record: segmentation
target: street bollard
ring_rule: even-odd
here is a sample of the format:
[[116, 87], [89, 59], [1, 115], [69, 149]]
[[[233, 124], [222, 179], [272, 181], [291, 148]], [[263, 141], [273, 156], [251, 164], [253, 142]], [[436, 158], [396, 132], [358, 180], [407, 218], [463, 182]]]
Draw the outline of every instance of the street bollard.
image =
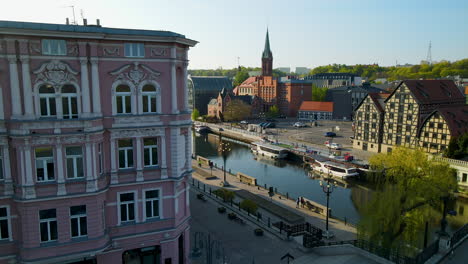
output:
[[286, 198], [289, 199], [289, 195], [287, 191], [286, 196]]
[[198, 180], [197, 185], [198, 189], [200, 189], [200, 182]]
[[212, 194], [212, 190], [210, 186], [209, 190], [210, 196]]
[[267, 184], [263, 185], [265, 186], [265, 189], [267, 189]]
[[268, 225], [269, 229], [271, 226], [271, 222], [269, 221], [271, 221], [269, 216], [268, 219]]
[[203, 191], [206, 192], [206, 184], [203, 184]]
[[278, 193], [276, 186], [275, 188], [275, 193]]
[[231, 174], [231, 169], [229, 169], [229, 174]]
[[257, 186], [257, 189], [260, 190], [260, 186]]
[[345, 226], [347, 225], [347, 218], [346, 217], [344, 218]]
[[193, 187], [195, 184], [194, 181], [195, 183], [195, 179], [193, 178], [192, 178], [192, 183]]

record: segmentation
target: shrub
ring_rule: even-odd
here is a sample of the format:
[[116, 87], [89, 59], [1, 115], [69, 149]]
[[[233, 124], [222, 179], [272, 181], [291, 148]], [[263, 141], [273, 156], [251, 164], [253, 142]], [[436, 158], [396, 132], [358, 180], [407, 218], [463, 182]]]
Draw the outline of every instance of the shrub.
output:
[[248, 199], [244, 199], [240, 204], [240, 208], [248, 212], [249, 216], [251, 213], [254, 214], [257, 212], [258, 207], [256, 203]]
[[232, 220], [237, 218], [237, 215], [234, 213], [229, 213], [228, 216], [228, 218]]
[[254, 234], [257, 236], [262, 236], [264, 232], [263, 229], [259, 228], [255, 228], [257, 229], [254, 229]]
[[235, 195], [235, 193], [226, 189], [222, 188], [221, 188], [214, 191], [213, 192], [214, 194], [223, 199], [224, 202], [230, 202], [234, 199]]
[[224, 207], [218, 207], [218, 212], [221, 213], [225, 213], [226, 212], [226, 208]]

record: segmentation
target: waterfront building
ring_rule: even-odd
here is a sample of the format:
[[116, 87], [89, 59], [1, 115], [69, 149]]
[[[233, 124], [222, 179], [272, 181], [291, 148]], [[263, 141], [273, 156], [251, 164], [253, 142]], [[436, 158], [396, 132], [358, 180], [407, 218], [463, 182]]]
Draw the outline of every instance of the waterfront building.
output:
[[220, 92], [219, 92], [217, 97], [211, 99], [207, 106], [207, 110], [208, 114], [207, 115], [211, 117], [214, 117], [221, 120], [223, 119], [223, 114], [227, 109], [227, 105], [234, 100], [240, 100], [251, 108], [250, 117], [255, 117], [258, 115], [259, 107], [258, 99], [256, 96], [246, 95], [236, 95], [230, 90], [224, 89]]
[[335, 119], [352, 120], [353, 118], [354, 111], [368, 93], [388, 93], [384, 90], [370, 85], [370, 83], [366, 82], [361, 85], [349, 86], [342, 86], [328, 89], [325, 97], [325, 101], [334, 102], [333, 117]]
[[191, 125], [187, 85], [188, 49], [198, 43], [180, 34], [166, 31], [107, 28], [98, 24], [85, 26], [5, 21], [0, 21], [0, 251], [1, 263], [187, 263], [189, 250], [189, 194]]
[[[379, 144], [377, 140], [381, 135], [382, 139], [380, 146], [372, 148], [373, 151], [382, 152], [391, 152], [395, 145], [413, 148], [420, 147], [429, 153], [442, 153], [446, 149], [451, 138], [458, 136], [468, 131], [468, 106], [466, 106], [464, 97], [452, 80], [407, 80], [401, 82], [397, 88], [384, 100], [384, 107], [383, 128], [380, 135], [376, 134], [373, 138], [369, 127], [375, 122], [374, 114], [379, 115], [375, 111], [379, 106], [370, 96], [366, 97], [367, 102], [359, 105], [356, 111], [355, 134], [355, 141], [352, 146], [369, 151], [368, 144]], [[374, 107], [372, 107], [371, 100], [373, 101]]]
[[259, 112], [264, 113], [268, 112], [273, 105], [277, 105], [282, 115], [295, 117], [302, 102], [302, 101], [311, 100], [312, 96], [312, 87], [310, 81], [300, 80], [291, 76], [278, 79], [272, 75], [273, 56], [270, 48], [269, 35], [267, 30], [264, 50], [262, 54], [262, 68], [261, 75], [257, 76], [252, 76], [247, 79], [235, 89], [237, 95], [246, 95], [255, 96], [258, 98]]
[[298, 119], [301, 120], [309, 120], [307, 121], [316, 120], [329, 120], [333, 119], [333, 113], [334, 103], [332, 102], [305, 101], [303, 101], [299, 109], [298, 114]]
[[204, 115], [208, 114], [207, 109], [207, 105], [212, 98], [216, 98], [222, 89], [232, 90], [232, 81], [228, 77], [222, 76], [189, 76], [188, 80], [189, 94], [190, 105], [199, 111], [200, 115]]
[[381, 151], [381, 147], [383, 131], [384, 113], [385, 106], [384, 101], [390, 94], [384, 93], [369, 93], [356, 108], [356, 114], [354, 118], [354, 125], [355, 129], [353, 143], [353, 148], [375, 152], [377, 153]]

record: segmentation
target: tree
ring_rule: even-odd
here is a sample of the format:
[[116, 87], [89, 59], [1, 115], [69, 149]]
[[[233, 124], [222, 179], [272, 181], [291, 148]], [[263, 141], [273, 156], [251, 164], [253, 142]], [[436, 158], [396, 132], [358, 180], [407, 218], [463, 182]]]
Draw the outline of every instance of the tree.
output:
[[248, 212], [249, 216], [251, 214], [255, 214], [257, 212], [258, 208], [257, 204], [253, 201], [248, 199], [244, 199], [240, 204], [240, 208]]
[[236, 87], [241, 84], [248, 78], [249, 78], [249, 74], [246, 68], [244, 67], [242, 67], [241, 70], [236, 73], [235, 78], [234, 76], [233, 86]]
[[318, 101], [322, 102], [325, 101], [326, 94], [328, 89], [327, 87], [322, 87], [322, 88], [315, 86], [317, 85], [312, 85], [312, 101]]
[[221, 189], [214, 190], [213, 193], [223, 199], [224, 202], [229, 202], [233, 201], [234, 197], [235, 197], [235, 193], [232, 191], [228, 190], [224, 188], [219, 188]]
[[225, 110], [223, 114], [224, 121], [238, 121], [246, 118], [250, 116], [251, 112], [251, 106], [247, 104], [241, 100], [237, 99], [233, 99], [235, 100], [230, 101], [225, 108]]
[[194, 120], [194, 121], [198, 119], [200, 117], [200, 113], [199, 113], [198, 109], [195, 108], [192, 113], [192, 120]]
[[369, 161], [373, 170], [383, 172], [379, 177], [375, 177], [378, 187], [371, 200], [366, 207], [358, 227], [358, 235], [363, 238], [368, 239], [386, 248], [397, 246], [397, 240], [413, 246], [419, 245], [421, 236], [424, 232], [424, 225], [429, 215], [435, 211], [440, 212], [442, 198], [448, 196], [457, 186], [455, 174], [447, 163], [435, 161], [429, 158], [427, 154], [420, 150], [401, 148], [396, 148], [393, 152], [385, 154], [377, 154], [371, 157]]
[[468, 132], [465, 132], [465, 133], [461, 135], [458, 137], [452, 137], [450, 141], [448, 147], [445, 152], [444, 155], [449, 158], [455, 158], [453, 159], [463, 158], [468, 155]]
[[279, 115], [279, 109], [277, 105], [272, 105], [274, 106], [271, 106], [269, 110], [266, 115], [268, 116], [266, 117], [273, 118], [277, 118]]

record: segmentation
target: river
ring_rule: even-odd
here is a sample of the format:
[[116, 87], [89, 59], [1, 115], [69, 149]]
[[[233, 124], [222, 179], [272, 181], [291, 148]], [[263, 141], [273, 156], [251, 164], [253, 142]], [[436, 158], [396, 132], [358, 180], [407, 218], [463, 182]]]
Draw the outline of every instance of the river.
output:
[[[227, 156], [226, 166], [232, 173], [241, 172], [256, 178], [259, 185], [263, 185], [272, 186], [282, 193], [294, 197], [302, 196], [326, 206], [326, 196], [322, 190], [319, 178], [313, 178], [309, 177], [307, 170], [303, 168], [302, 162], [285, 160], [275, 161], [268, 158], [259, 157], [251, 153], [248, 145], [244, 143], [240, 143], [231, 142], [231, 150]], [[372, 193], [372, 187], [364, 187], [363, 184], [350, 184], [346, 186], [339, 182], [330, 197], [330, 207], [332, 211], [332, 215], [342, 219], [346, 218], [348, 222], [357, 223], [360, 218], [360, 211], [366, 204], [369, 200]], [[194, 150], [195, 154], [208, 158], [220, 167], [224, 164], [222, 158], [217, 150], [219, 137], [213, 134], [204, 135], [194, 134]], [[457, 216], [448, 216], [449, 230], [456, 230], [464, 224], [468, 222], [468, 203], [465, 201], [458, 200], [453, 204], [451, 204], [451, 209], [457, 211]], [[430, 225], [433, 232], [438, 228], [439, 219], [430, 219]], [[257, 161], [253, 158], [257, 157]]]

